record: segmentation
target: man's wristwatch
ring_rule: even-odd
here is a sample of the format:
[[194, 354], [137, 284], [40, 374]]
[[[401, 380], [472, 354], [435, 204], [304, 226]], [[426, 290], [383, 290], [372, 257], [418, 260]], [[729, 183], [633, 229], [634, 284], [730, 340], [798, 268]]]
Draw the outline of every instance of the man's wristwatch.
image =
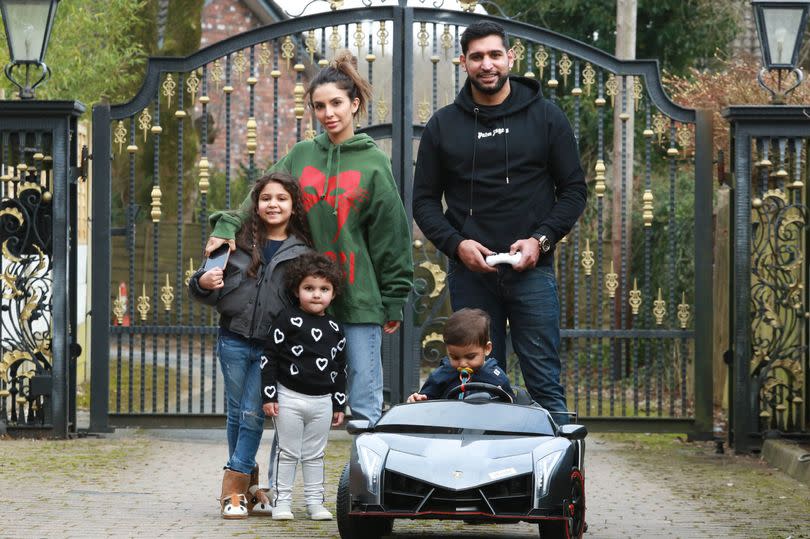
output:
[[551, 243], [547, 236], [543, 235], [533, 235], [532, 237], [537, 241], [541, 253], [546, 253], [550, 251], [551, 247]]

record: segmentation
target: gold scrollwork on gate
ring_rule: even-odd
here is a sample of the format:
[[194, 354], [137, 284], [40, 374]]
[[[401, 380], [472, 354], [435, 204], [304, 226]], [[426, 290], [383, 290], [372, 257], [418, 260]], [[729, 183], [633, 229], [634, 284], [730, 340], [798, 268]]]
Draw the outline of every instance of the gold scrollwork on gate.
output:
[[559, 71], [562, 76], [564, 81], [564, 85], [567, 86], [567, 81], [569, 76], [571, 75], [573, 63], [570, 58], [566, 53], [563, 53], [560, 59], [559, 64]]
[[615, 107], [615, 98], [618, 94], [619, 86], [617, 77], [612, 73], [610, 73], [607, 81], [605, 84], [605, 93], [610, 97], [611, 103], [611, 107]]
[[443, 50], [445, 59], [448, 59], [450, 51], [454, 46], [454, 40], [452, 35], [450, 31], [450, 25], [444, 24], [443, 31], [440, 37], [440, 43]]
[[193, 262], [193, 258], [189, 258], [189, 266], [188, 270], [185, 271], [184, 276], [184, 285], [187, 287], [189, 283], [190, 279], [194, 274], [196, 270]]
[[539, 77], [542, 81], [544, 74], [544, 69], [548, 66], [549, 60], [549, 54], [545, 48], [542, 44], [534, 54], [535, 61], [535, 65], [539, 71]]
[[582, 253], [582, 258], [581, 263], [584, 269], [585, 276], [590, 276], [592, 273], [592, 269], [595, 263], [594, 258], [594, 254], [590, 247], [589, 240], [587, 237], [586, 240], [585, 249]]
[[221, 63], [221, 59], [217, 58], [213, 63], [210, 70], [210, 74], [211, 80], [214, 84], [218, 92], [220, 90], [221, 86], [225, 79], [224, 69]]
[[634, 103], [634, 110], [638, 112], [643, 94], [643, 87], [640, 76], [632, 77], [633, 81], [633, 85], [632, 92]]
[[148, 314], [150, 310], [150, 299], [146, 292], [146, 287], [144, 283], [142, 286], [142, 294], [137, 299], [137, 309], [140, 315], [140, 321], [146, 321]]
[[192, 108], [195, 105], [198, 91], [201, 83], [200, 79], [198, 75], [197, 70], [192, 70], [189, 74], [186, 80], [185, 84], [187, 93], [190, 95]]
[[113, 138], [114, 144], [118, 144], [118, 153], [121, 153], [126, 142], [126, 136], [127, 132], [123, 120], [119, 120], [115, 129]]
[[662, 296], [662, 290], [659, 286], [658, 290], [657, 299], [653, 301], [653, 315], [655, 319], [657, 325], [662, 325], [666, 314], [666, 303]]
[[314, 65], [314, 56], [317, 50], [317, 42], [314, 29], [310, 29], [308, 32], [304, 42], [305, 44], [305, 49], [308, 53], [310, 58], [310, 63]]
[[428, 46], [429, 34], [427, 31], [427, 22], [420, 22], [420, 28], [417, 34], [417, 44], [419, 45], [423, 59], [424, 59], [425, 55], [425, 50]]
[[281, 56], [285, 60], [287, 69], [289, 72], [291, 62], [294, 56], [294, 52], [295, 46], [292, 40], [291, 36], [287, 35], [284, 39], [281, 46], [282, 53]]
[[164, 305], [164, 311], [171, 311], [172, 305], [174, 298], [174, 288], [171, 286], [169, 274], [167, 272], [166, 277], [166, 283], [161, 289], [161, 294], [160, 298]]
[[522, 62], [525, 58], [526, 54], [526, 47], [520, 39], [515, 39], [513, 44], [512, 49], [514, 53], [516, 62], [516, 68], [517, 72], [520, 72]]
[[595, 83], [596, 72], [590, 63], [588, 62], [585, 67], [582, 73], [583, 79], [583, 84], [585, 87], [586, 94], [590, 96], [591, 92], [591, 88]]
[[385, 21], [379, 21], [379, 27], [377, 33], [378, 40], [377, 42], [381, 49], [381, 54], [384, 58], [385, 54], [385, 46], [389, 43], [389, 39], [390, 35], [385, 25]]
[[429, 295], [430, 298], [435, 298], [441, 295], [444, 288], [447, 275], [445, 271], [437, 264], [427, 261], [425, 261], [419, 264], [419, 267], [426, 269], [431, 275], [433, 279], [434, 285]]
[[629, 291], [629, 297], [628, 302], [631, 308], [632, 315], [637, 315], [640, 307], [642, 303], [642, 294], [637, 285], [637, 280], [635, 277], [633, 280], [633, 289]]
[[677, 317], [680, 323], [681, 329], [687, 329], [689, 321], [691, 316], [690, 311], [690, 305], [686, 301], [685, 292], [682, 292], [682, 301], [677, 307]]
[[654, 116], [652, 123], [654, 132], [657, 136], [659, 145], [663, 144], [663, 138], [667, 131], [669, 124], [668, 120], [663, 114], [659, 113]]
[[167, 100], [167, 108], [171, 110], [172, 98], [175, 96], [176, 92], [177, 83], [175, 82], [171, 73], [168, 73], [165, 78], [162, 84], [162, 88], [163, 94]]
[[377, 118], [379, 123], [384, 123], [387, 117], [389, 111], [387, 102], [384, 95], [381, 94], [377, 101], [376, 106]]
[[430, 117], [431, 113], [431, 106], [426, 98], [417, 104], [417, 116], [421, 124], [426, 124]]
[[266, 73], [268, 66], [270, 66], [272, 61], [272, 53], [267, 42], [262, 42], [259, 47], [258, 61], [263, 73], [267, 74]]
[[234, 57], [232, 64], [233, 70], [236, 75], [241, 82], [244, 78], [244, 73], [248, 70], [248, 66], [249, 62], [245, 53], [244, 50], [239, 50]]
[[146, 142], [148, 133], [151, 127], [152, 117], [147, 107], [143, 110], [138, 119], [138, 124], [139, 128], [143, 131], [143, 136], [144, 142]]
[[615, 294], [619, 284], [618, 281], [618, 275], [614, 269], [614, 264], [612, 260], [610, 262], [610, 270], [605, 276], [605, 286], [608, 292], [608, 298], [615, 298]]
[[357, 51], [357, 56], [359, 59], [362, 55], [362, 49], [364, 45], [366, 35], [365, 34], [362, 23], [358, 22], [356, 25], [355, 30], [353, 34], [354, 44]]

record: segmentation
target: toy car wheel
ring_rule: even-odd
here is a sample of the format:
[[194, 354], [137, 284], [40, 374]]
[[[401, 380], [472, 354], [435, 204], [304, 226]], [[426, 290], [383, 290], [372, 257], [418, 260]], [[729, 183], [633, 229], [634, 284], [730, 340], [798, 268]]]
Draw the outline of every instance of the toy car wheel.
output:
[[585, 499], [584, 478], [579, 469], [573, 468], [570, 478], [570, 487], [571, 491], [570, 498], [567, 502], [567, 510], [570, 520], [557, 520], [541, 521], [539, 524], [539, 531], [541, 539], [581, 539], [586, 528], [585, 515]]
[[350, 506], [349, 479], [350, 465], [346, 463], [338, 484], [336, 506], [338, 530], [342, 539], [354, 538], [359, 539], [378, 539], [391, 533], [393, 526], [393, 519], [377, 517], [360, 517], [350, 515]]

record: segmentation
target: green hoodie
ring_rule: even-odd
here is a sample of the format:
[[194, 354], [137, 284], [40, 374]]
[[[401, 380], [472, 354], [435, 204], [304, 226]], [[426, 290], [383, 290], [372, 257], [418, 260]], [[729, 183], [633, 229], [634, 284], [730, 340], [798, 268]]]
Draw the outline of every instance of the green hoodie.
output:
[[[331, 312], [340, 322], [381, 324], [393, 320], [403, 320], [403, 308], [412, 286], [413, 269], [409, 223], [394, 181], [389, 160], [368, 135], [359, 134], [338, 145], [333, 144], [325, 133], [311, 140], [298, 142], [285, 157], [271, 167], [269, 171], [285, 171], [300, 179], [303, 201], [316, 250], [338, 261], [345, 276], [341, 292], [332, 304]], [[251, 203], [249, 195], [237, 211], [214, 213], [210, 219], [213, 229], [212, 236], [231, 240], [241, 227]]]

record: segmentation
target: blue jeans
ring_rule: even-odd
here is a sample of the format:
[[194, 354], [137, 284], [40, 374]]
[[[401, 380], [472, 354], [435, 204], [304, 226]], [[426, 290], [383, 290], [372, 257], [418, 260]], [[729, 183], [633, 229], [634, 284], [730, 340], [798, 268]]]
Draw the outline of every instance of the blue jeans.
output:
[[260, 342], [220, 334], [217, 344], [220, 365], [224, 380], [227, 415], [226, 429], [229, 453], [229, 457], [226, 467], [237, 472], [250, 474], [255, 466], [255, 459], [263, 432], [264, 416], [260, 392], [261, 388], [260, 360], [264, 347]]
[[[565, 393], [560, 381], [561, 366], [559, 357], [560, 335], [560, 310], [556, 279], [552, 267], [540, 266], [520, 273], [505, 265], [499, 265], [497, 273], [478, 273], [470, 271], [462, 263], [451, 261], [449, 279], [451, 302], [454, 311], [464, 308], [480, 308], [491, 316], [491, 338], [493, 345], [492, 355], [506, 371], [506, 326], [508, 321], [514, 350], [518, 356], [526, 387], [533, 400], [551, 412], [567, 412]], [[552, 414], [559, 425], [569, 422], [566, 415]]]
[[347, 384], [348, 404], [351, 409], [352, 419], [367, 419], [373, 424], [381, 417], [383, 401], [383, 373], [381, 355], [381, 340], [382, 330], [381, 326], [374, 324], [358, 324], [344, 323], [343, 326], [347, 341], [346, 353], [347, 357]]

